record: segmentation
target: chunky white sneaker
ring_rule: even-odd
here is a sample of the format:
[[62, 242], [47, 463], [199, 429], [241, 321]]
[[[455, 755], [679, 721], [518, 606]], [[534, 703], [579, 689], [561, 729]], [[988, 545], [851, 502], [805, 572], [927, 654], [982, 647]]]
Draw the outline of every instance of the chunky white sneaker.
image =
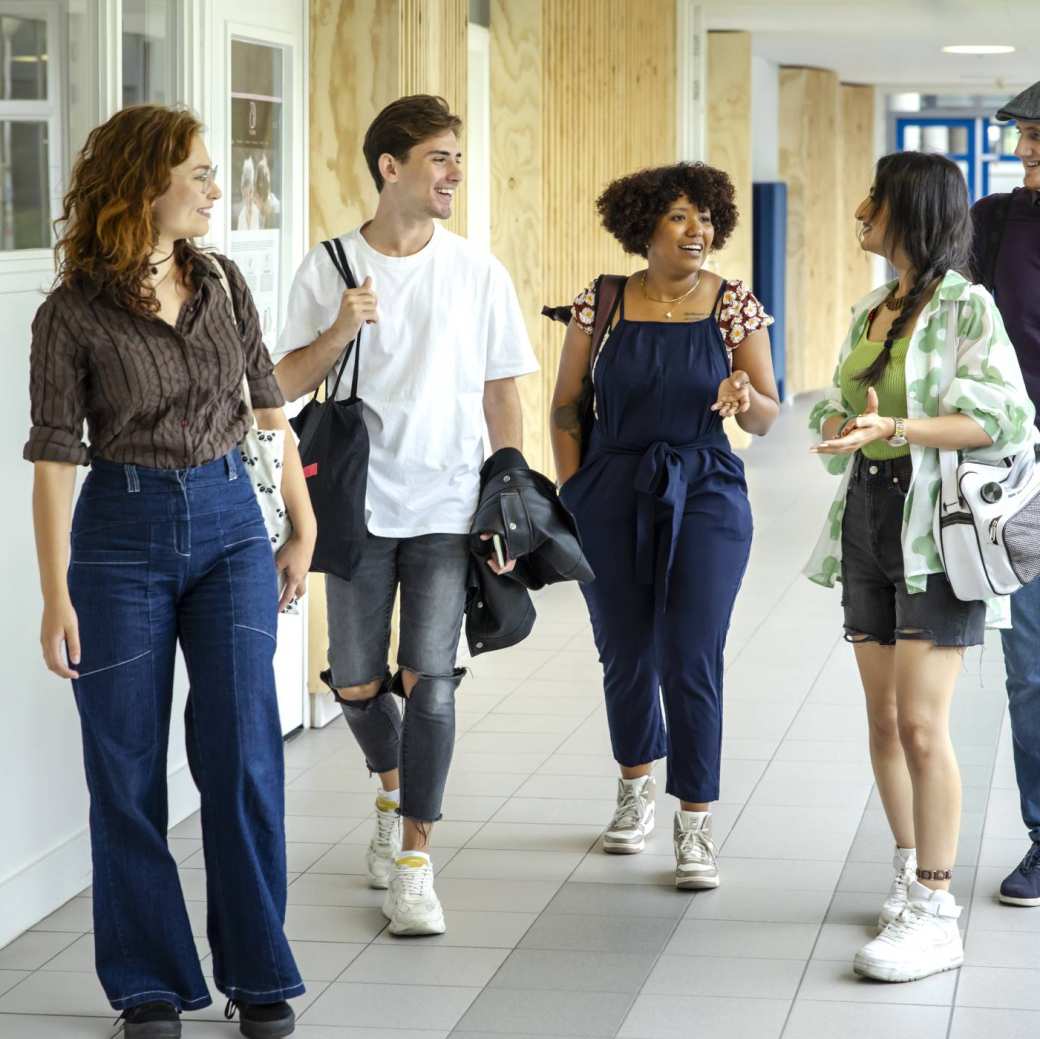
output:
[[896, 920], [886, 926], [880, 935], [861, 949], [854, 958], [854, 973], [880, 981], [899, 982], [918, 980], [940, 972], [961, 967], [964, 958], [962, 941], [957, 924], [961, 911], [950, 892], [932, 891], [915, 881], [910, 886], [907, 906]]
[[400, 854], [401, 842], [401, 821], [397, 811], [398, 803], [376, 796], [376, 818], [375, 831], [368, 847], [366, 855], [366, 863], [369, 886], [375, 889], [387, 889], [395, 858]]
[[901, 849], [897, 848], [893, 858], [893, 867], [895, 874], [888, 893], [880, 910], [878, 921], [879, 932], [899, 917], [907, 904], [909, 887], [916, 877], [917, 862], [915, 849]]
[[673, 831], [676, 862], [675, 884], [678, 889], [716, 889], [720, 883], [716, 849], [711, 836], [711, 814], [707, 812], [692, 812], [679, 810], [675, 813]]
[[408, 936], [442, 934], [446, 929], [443, 910], [433, 887], [434, 875], [432, 865], [427, 857], [404, 852], [395, 860], [382, 910], [389, 921], [389, 932], [395, 935]]
[[631, 854], [641, 852], [645, 846], [645, 838], [654, 830], [656, 783], [651, 775], [631, 780], [619, 779], [615, 813], [603, 839], [604, 852], [618, 854]]

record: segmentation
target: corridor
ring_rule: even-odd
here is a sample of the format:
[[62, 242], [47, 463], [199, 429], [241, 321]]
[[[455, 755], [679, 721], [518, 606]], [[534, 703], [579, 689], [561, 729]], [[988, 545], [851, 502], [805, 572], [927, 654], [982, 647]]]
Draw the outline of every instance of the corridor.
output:
[[[598, 838], [611, 815], [615, 789], [597, 662], [581, 597], [568, 585], [539, 596], [536, 633], [517, 649], [476, 659], [459, 695], [458, 743], [442, 821], [435, 833], [436, 886], [449, 920], [444, 937], [400, 940], [385, 934], [380, 893], [367, 889], [363, 875], [374, 789], [343, 721], [298, 736], [286, 746], [290, 886], [287, 929], [309, 992], [296, 1003], [301, 1039], [560, 1039], [579, 1036], [654, 1039], [703, 1034], [726, 1039], [846, 1039], [909, 1034], [918, 1039], [1023, 1039], [1040, 1033], [1040, 910], [1003, 908], [994, 899], [1000, 880], [1026, 850], [1011, 762], [999, 638], [968, 654], [954, 706], [953, 731], [964, 780], [964, 815], [954, 883], [967, 936], [965, 968], [911, 984], [882, 986], [853, 978], [851, 957], [869, 936], [890, 877], [891, 846], [868, 763], [863, 700], [849, 647], [841, 639], [838, 595], [809, 584], [799, 573], [828, 506], [834, 484], [807, 450], [806, 405], [785, 408], [773, 434], [744, 453], [757, 528], [754, 550], [729, 639], [722, 797], [713, 815], [723, 881], [718, 892], [678, 893], [672, 886], [671, 815], [676, 803], [659, 790], [657, 829], [642, 856], [607, 857]], [[0, 1035], [5, 1039], [100, 1039], [111, 1034], [113, 1017], [94, 974], [89, 888], [0, 952]], [[204, 877], [198, 819], [193, 816], [170, 834], [201, 952], [206, 953]], [[238, 1029], [222, 1020], [223, 999], [203, 1012], [186, 1016], [184, 1034], [191, 1039], [231, 1038]]]

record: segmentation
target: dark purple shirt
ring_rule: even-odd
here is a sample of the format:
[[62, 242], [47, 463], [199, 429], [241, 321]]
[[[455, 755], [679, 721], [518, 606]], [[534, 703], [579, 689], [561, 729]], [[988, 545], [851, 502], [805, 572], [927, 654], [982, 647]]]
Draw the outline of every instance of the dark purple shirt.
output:
[[[1015, 348], [1029, 395], [1038, 408], [1037, 424], [1040, 425], [1040, 206], [1038, 193], [1020, 187], [1012, 193], [994, 275], [994, 295], [1008, 334]], [[1008, 195], [990, 195], [978, 201], [972, 209], [976, 258], [986, 256], [1000, 208], [999, 201]], [[976, 281], [982, 281], [985, 273], [976, 262]]]

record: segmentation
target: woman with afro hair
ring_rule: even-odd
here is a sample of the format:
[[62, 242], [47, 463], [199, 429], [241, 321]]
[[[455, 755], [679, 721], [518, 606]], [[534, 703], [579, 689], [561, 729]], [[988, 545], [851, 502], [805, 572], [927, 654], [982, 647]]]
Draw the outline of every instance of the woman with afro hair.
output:
[[733, 416], [745, 431], [764, 436], [776, 419], [779, 408], [766, 327], [773, 321], [748, 289], [704, 269], [710, 253], [724, 244], [738, 220], [732, 183], [724, 172], [696, 162], [634, 172], [610, 184], [596, 202], [604, 225], [628, 252], [646, 258], [646, 268], [626, 278], [601, 274], [575, 301], [563, 348], [552, 408], [551, 433], [562, 500], [574, 517], [597, 580], [583, 586], [601, 662], [613, 753], [620, 767], [616, 811], [603, 840], [606, 853], [639, 853], [655, 823], [654, 761], [667, 757], [667, 791], [681, 802], [674, 820], [677, 888], [715, 888], [720, 883], [709, 808], [719, 795], [723, 654], [731, 613], [748, 559], [753, 527], [742, 466], [722, 429], [722, 418]]

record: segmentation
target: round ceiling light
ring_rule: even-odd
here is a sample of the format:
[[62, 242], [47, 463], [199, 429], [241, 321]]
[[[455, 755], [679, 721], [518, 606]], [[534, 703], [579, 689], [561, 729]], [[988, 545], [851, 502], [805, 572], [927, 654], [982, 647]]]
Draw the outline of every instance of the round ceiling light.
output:
[[1010, 45], [991, 45], [981, 44], [979, 45], [955, 45], [945, 46], [941, 49], [946, 53], [961, 55], [996, 55], [1012, 53], [1016, 48]]

